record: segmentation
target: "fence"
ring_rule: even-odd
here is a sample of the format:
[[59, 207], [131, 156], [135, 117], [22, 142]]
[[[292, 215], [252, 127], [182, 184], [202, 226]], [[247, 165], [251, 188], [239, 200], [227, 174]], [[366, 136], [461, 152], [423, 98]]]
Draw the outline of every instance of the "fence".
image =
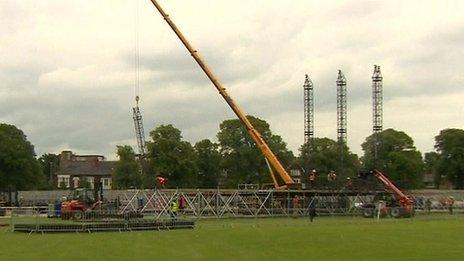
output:
[[22, 209], [15, 209], [11, 212], [10, 221], [10, 230], [17, 232], [34, 233], [83, 232], [87, 233], [105, 231], [119, 231], [158, 230], [187, 229], [194, 228], [194, 222], [187, 218], [178, 216], [171, 212], [168, 216], [159, 217], [149, 214], [143, 214], [139, 212], [127, 212], [122, 214], [117, 211], [97, 210], [88, 211], [84, 212], [80, 211], [71, 211], [64, 213], [56, 213], [52, 211], [45, 214], [39, 211], [30, 209], [26, 210]]

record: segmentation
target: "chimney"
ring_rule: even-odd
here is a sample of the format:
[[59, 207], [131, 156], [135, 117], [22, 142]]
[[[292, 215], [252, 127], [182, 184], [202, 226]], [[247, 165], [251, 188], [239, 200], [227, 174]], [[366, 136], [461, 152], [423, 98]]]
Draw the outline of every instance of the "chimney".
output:
[[68, 166], [72, 159], [72, 151], [62, 151], [60, 155], [60, 170], [64, 169]]

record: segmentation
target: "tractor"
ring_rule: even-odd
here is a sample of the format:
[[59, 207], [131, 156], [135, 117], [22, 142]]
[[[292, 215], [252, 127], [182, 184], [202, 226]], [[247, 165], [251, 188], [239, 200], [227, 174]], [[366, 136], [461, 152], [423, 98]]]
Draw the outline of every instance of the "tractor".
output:
[[96, 210], [101, 210], [102, 204], [102, 198], [101, 193], [98, 193], [98, 190], [93, 190], [85, 188], [77, 188], [72, 191], [66, 201], [62, 202], [61, 207], [61, 219], [69, 219], [80, 220], [84, 218], [84, 216]]

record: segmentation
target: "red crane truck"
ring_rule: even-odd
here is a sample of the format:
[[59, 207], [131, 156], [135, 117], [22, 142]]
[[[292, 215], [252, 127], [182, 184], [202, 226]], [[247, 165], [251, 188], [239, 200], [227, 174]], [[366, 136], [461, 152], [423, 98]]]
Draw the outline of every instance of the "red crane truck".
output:
[[[412, 217], [414, 214], [414, 200], [411, 196], [404, 193], [398, 188], [381, 172], [375, 169], [372, 173], [376, 178], [382, 182], [386, 190], [391, 194], [385, 195], [386, 194], [378, 195], [381, 197], [374, 197], [374, 202], [372, 203], [364, 204], [362, 213], [364, 217], [372, 217], [375, 215], [375, 211], [378, 206], [381, 205], [381, 208], [378, 210], [382, 216], [388, 215], [395, 218], [406, 217]], [[379, 199], [385, 200], [385, 204], [380, 204]]]

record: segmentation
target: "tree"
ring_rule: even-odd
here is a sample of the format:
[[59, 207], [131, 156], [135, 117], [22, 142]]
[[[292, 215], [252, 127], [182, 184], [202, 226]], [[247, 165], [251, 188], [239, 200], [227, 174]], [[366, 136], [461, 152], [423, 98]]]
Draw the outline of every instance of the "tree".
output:
[[435, 147], [439, 155], [439, 159], [437, 165], [437, 172], [445, 177], [450, 182], [451, 182], [456, 189], [464, 189], [464, 130], [460, 129], [446, 129], [439, 132], [441, 133], [434, 138], [436, 142]]
[[[364, 168], [369, 169], [377, 169], [383, 172], [399, 187], [409, 189], [421, 187], [423, 178], [423, 163], [421, 153], [415, 148], [413, 140], [406, 133], [392, 129], [388, 129], [379, 133], [367, 137], [365, 142], [361, 145], [365, 155], [362, 158]], [[377, 160], [374, 159], [375, 140], [379, 141], [377, 149]], [[377, 139], [374, 135], [378, 135]]]
[[[241, 183], [256, 183], [260, 184], [273, 182], [270, 177], [268, 168], [263, 155], [252, 139], [243, 125], [238, 119], [224, 120], [220, 125], [220, 130], [217, 136], [219, 142], [219, 146], [222, 159], [221, 166], [225, 171], [227, 187], [235, 187]], [[253, 125], [260, 133], [271, 149], [283, 165], [285, 167], [291, 163], [294, 157], [292, 152], [288, 150], [285, 143], [280, 136], [272, 134], [269, 124], [265, 121], [252, 116], [246, 116]]]
[[201, 188], [216, 188], [219, 184], [220, 177], [221, 173], [221, 168], [220, 164], [221, 160], [221, 156], [218, 150], [218, 144], [212, 143], [209, 139], [204, 139], [204, 140], [197, 142], [194, 147], [196, 155], [198, 170], [198, 183]]
[[27, 139], [23, 132], [19, 129], [12, 125], [4, 124], [0, 124], [0, 189], [12, 189], [23, 190], [38, 189], [40, 185], [45, 183], [44, 177], [42, 173], [40, 165], [38, 161], [35, 157], [34, 147]]
[[117, 146], [117, 154], [119, 158], [114, 171], [113, 176], [114, 186], [119, 189], [125, 189], [133, 187], [137, 188], [141, 186], [142, 177], [140, 171], [140, 165], [137, 161], [135, 154], [131, 146], [126, 145], [124, 146]]
[[[331, 171], [336, 171], [337, 175], [346, 177], [353, 176], [358, 172], [360, 164], [357, 155], [350, 152], [348, 147], [344, 144], [340, 149], [340, 144], [336, 141], [326, 138], [315, 138], [300, 147], [300, 164], [306, 172], [314, 168], [319, 173], [327, 174]], [[343, 162], [341, 159], [340, 150], [343, 152]]]
[[434, 178], [433, 182], [437, 188], [441, 182], [441, 177], [438, 171], [437, 170], [440, 157], [440, 155], [436, 152], [429, 152], [424, 154], [424, 173], [432, 174]]
[[168, 125], [162, 125], [150, 132], [151, 141], [147, 142], [148, 156], [150, 163], [150, 172], [146, 182], [147, 182], [146, 186], [151, 187], [155, 184], [154, 176], [160, 175], [168, 179], [167, 185], [172, 188], [181, 187], [195, 187], [197, 184], [197, 168], [194, 150], [190, 143], [182, 140], [181, 131], [170, 124]]
[[43, 175], [43, 181], [49, 181], [44, 183], [46, 184], [41, 185], [40, 189], [51, 189], [53, 186], [52, 181], [53, 181], [52, 177], [54, 173], [58, 171], [59, 167], [59, 155], [54, 154], [50, 153], [48, 153], [41, 155], [38, 159], [38, 160], [40, 164]]

